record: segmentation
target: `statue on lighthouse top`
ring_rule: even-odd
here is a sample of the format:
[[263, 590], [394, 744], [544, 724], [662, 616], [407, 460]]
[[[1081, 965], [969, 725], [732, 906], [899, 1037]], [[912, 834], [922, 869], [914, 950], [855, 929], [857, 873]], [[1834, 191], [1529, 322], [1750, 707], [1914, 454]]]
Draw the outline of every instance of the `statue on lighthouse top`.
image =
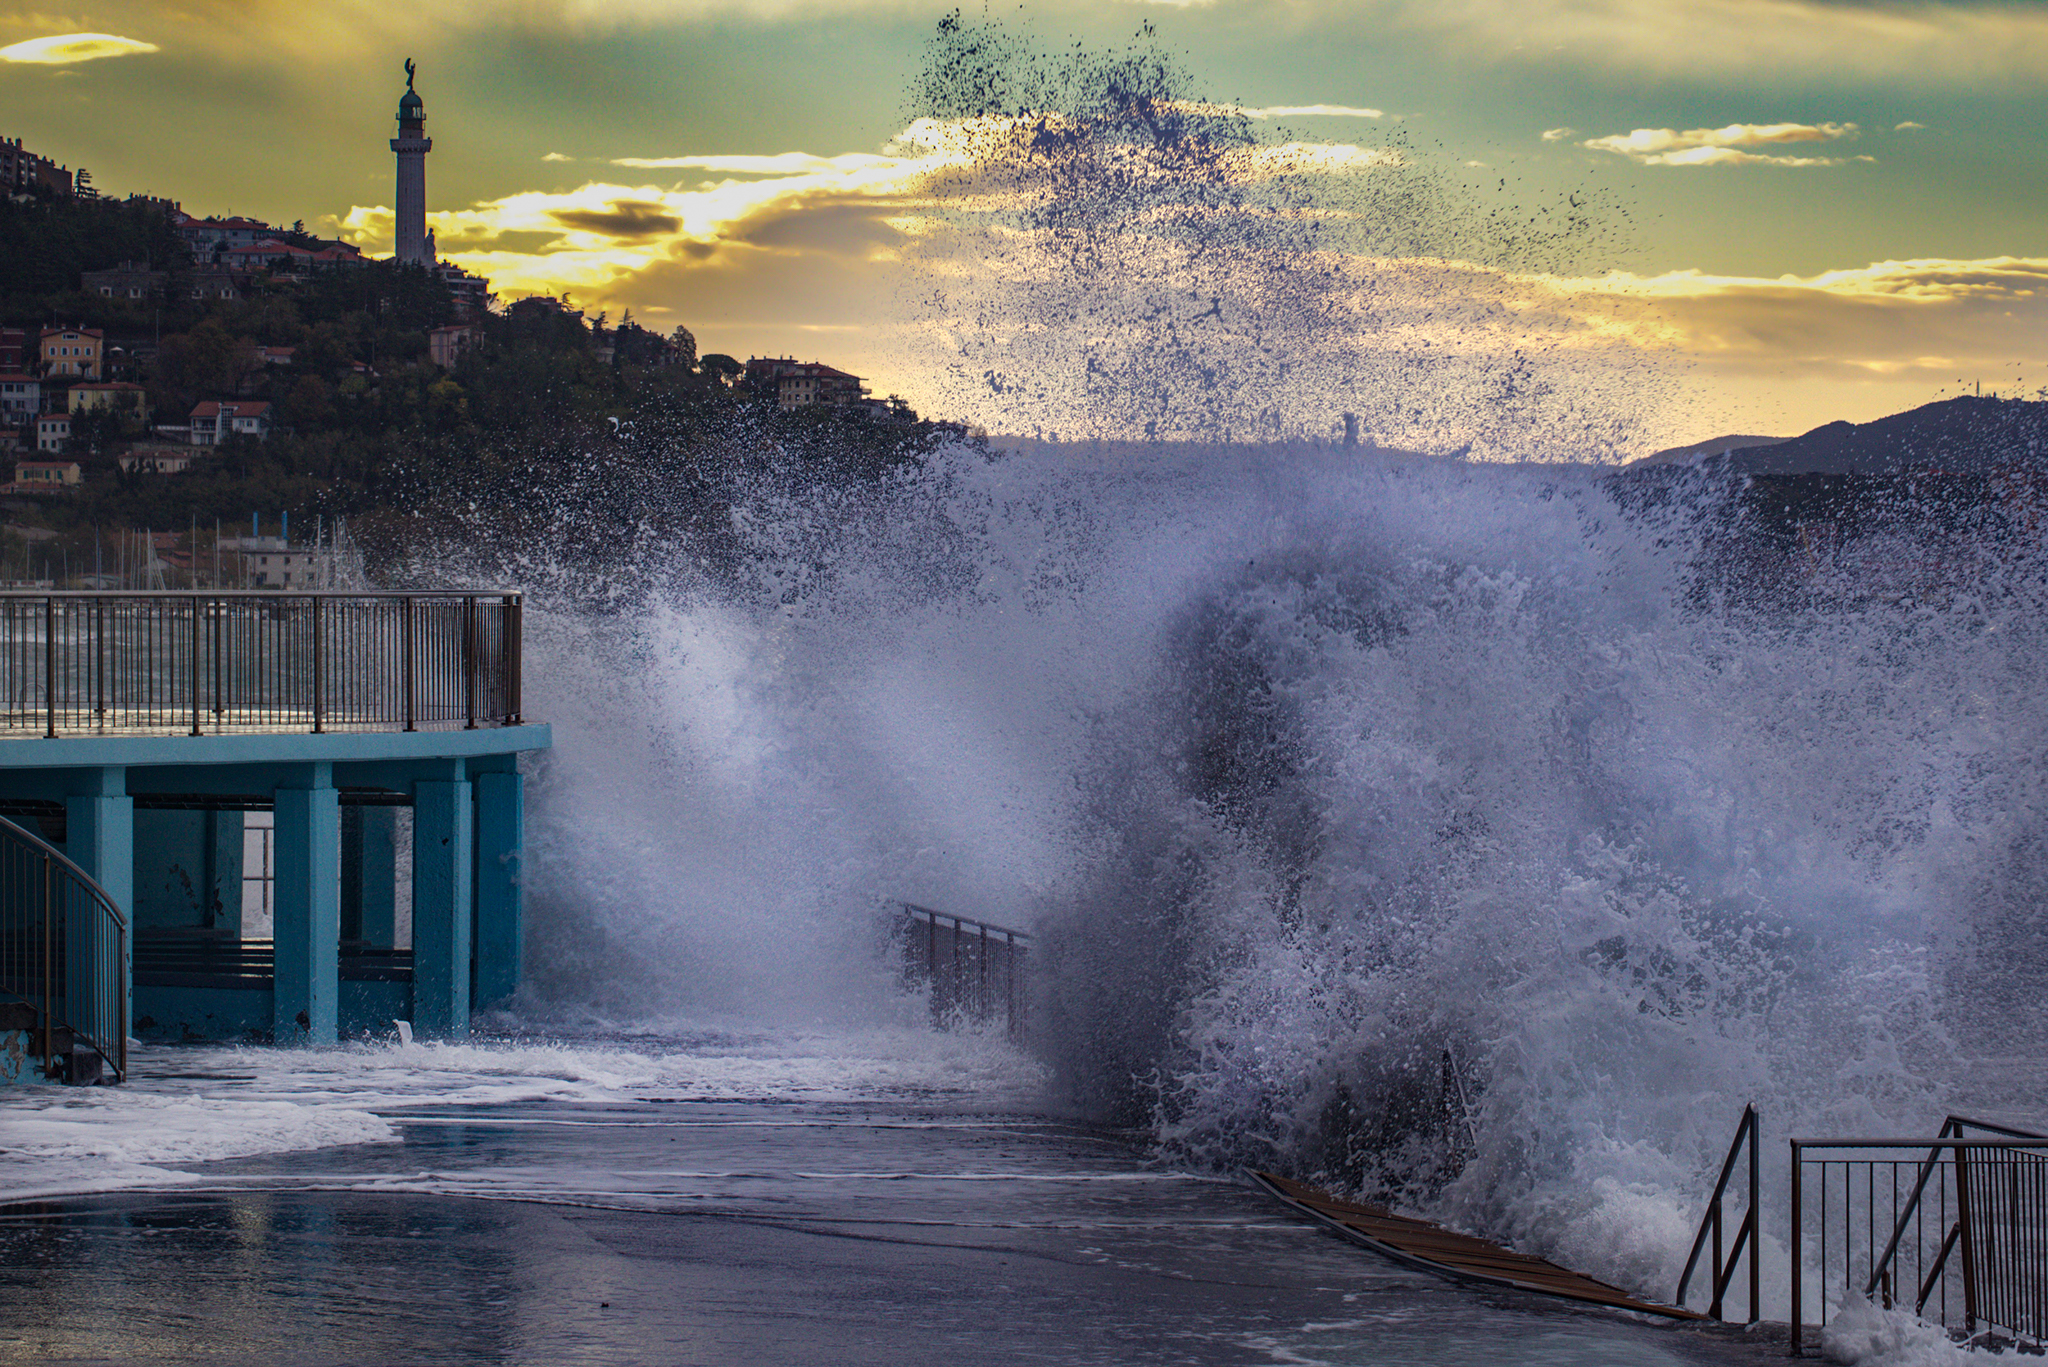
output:
[[412, 59], [408, 58], [403, 65], [407, 78], [407, 89], [400, 102], [398, 116], [401, 123], [416, 125], [423, 123], [423, 102], [414, 89], [416, 66]]

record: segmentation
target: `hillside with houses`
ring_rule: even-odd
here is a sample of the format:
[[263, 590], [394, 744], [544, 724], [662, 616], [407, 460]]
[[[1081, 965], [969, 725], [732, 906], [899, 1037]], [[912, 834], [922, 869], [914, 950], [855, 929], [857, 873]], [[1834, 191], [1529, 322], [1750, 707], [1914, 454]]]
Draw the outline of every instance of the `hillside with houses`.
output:
[[373, 553], [389, 556], [472, 523], [569, 500], [656, 518], [698, 517], [722, 480], [744, 467], [772, 464], [834, 480], [873, 474], [918, 454], [958, 427], [924, 422], [900, 400], [872, 396], [861, 378], [818, 361], [699, 354], [687, 327], [657, 331], [546, 296], [501, 301], [486, 280], [450, 263], [371, 258], [351, 244], [244, 217], [197, 217], [172, 198], [101, 196], [88, 176], [0, 139], [0, 470], [0, 582], [54, 582], [104, 560], [111, 530], [187, 529], [167, 552], [196, 565], [206, 560], [202, 529], [294, 514], [302, 527], [347, 518]]

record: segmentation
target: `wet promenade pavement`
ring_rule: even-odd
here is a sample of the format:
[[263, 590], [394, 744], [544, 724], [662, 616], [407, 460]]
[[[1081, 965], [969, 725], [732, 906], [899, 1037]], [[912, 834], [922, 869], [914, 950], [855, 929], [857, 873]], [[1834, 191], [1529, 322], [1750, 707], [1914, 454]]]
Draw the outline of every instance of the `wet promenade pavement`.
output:
[[1212, 1364], [1704, 1364], [1778, 1360], [1783, 1347], [1448, 1285], [1386, 1264], [1286, 1215], [1249, 1186], [1150, 1169], [1118, 1138], [952, 1097], [907, 1095], [855, 1101], [691, 1100], [652, 1096], [606, 1103], [549, 1100], [383, 1108], [398, 1141], [194, 1165], [171, 1187], [13, 1204], [0, 1211], [0, 1363], [119, 1363]]

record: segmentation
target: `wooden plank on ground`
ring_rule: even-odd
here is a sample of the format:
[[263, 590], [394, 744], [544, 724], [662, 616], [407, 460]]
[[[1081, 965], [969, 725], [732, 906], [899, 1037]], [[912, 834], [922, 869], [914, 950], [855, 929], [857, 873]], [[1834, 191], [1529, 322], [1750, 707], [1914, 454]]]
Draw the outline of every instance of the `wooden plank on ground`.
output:
[[1256, 1170], [1250, 1175], [1267, 1191], [1297, 1211], [1398, 1263], [1458, 1280], [1522, 1290], [1643, 1313], [1688, 1320], [1707, 1319], [1697, 1312], [1637, 1298], [1620, 1289], [1531, 1255], [1517, 1253], [1429, 1222], [1396, 1215], [1380, 1208], [1340, 1199], [1316, 1188]]

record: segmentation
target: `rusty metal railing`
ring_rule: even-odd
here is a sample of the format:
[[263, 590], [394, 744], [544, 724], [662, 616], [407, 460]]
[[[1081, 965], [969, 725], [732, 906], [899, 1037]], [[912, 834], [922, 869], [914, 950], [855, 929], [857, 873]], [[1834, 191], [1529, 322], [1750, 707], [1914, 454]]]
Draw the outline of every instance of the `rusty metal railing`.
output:
[[1906, 1307], [1962, 1336], [1989, 1335], [2035, 1346], [2048, 1343], [2048, 1136], [1951, 1116], [1934, 1139], [1795, 1139], [1791, 1141], [1791, 1343], [1795, 1354], [1802, 1350], [1804, 1329], [1825, 1326], [1850, 1298], [1860, 1296], [1886, 1307]]
[[334, 731], [467, 729], [520, 723], [522, 606], [516, 593], [301, 593], [214, 591], [129, 593], [0, 593], [0, 736]]
[[128, 928], [125, 916], [91, 877], [44, 839], [0, 817], [0, 1001], [8, 1029], [28, 1035], [31, 1067], [46, 1077], [79, 1081], [79, 1057], [96, 1055], [118, 1082], [127, 1076], [128, 1002]]
[[[1688, 1258], [1673, 1303], [1684, 1307], [1691, 1281], [1702, 1254], [1711, 1243], [1708, 1315], [1717, 1320], [1724, 1319], [1724, 1298], [1744, 1253], [1748, 1253], [1747, 1310], [1746, 1324], [1760, 1320], [1759, 1213], [1759, 1177], [1758, 1114], [1754, 1105], [1746, 1105]], [[1747, 1208], [1737, 1223], [1733, 1246], [1725, 1245], [1724, 1206], [1739, 1159], [1746, 1150]]]
[[985, 1025], [1000, 1016], [1011, 1039], [1023, 1037], [1029, 996], [1024, 973], [1031, 936], [1026, 933], [908, 903], [900, 903], [899, 929], [908, 981], [928, 991], [932, 1021], [942, 1030], [962, 1021]]

